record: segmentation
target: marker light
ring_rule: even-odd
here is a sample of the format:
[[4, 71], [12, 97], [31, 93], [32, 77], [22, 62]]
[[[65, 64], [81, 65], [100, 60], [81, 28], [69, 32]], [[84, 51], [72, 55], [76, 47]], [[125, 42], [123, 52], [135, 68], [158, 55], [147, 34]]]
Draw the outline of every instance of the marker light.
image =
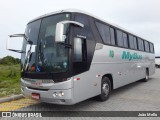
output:
[[80, 80], [80, 78], [76, 78], [73, 80]]

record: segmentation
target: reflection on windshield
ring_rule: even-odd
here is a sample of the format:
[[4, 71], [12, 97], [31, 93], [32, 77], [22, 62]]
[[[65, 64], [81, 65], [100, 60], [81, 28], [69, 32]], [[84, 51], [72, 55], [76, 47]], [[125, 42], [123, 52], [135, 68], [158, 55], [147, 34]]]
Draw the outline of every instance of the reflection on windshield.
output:
[[[61, 21], [64, 20], [69, 19], [69, 15], [67, 14], [59, 14], [61, 15], [57, 15], [49, 17], [43, 19], [42, 22], [39, 39], [40, 41], [39, 45], [38, 62], [38, 67], [37, 72], [63, 72], [67, 70], [68, 64], [68, 49], [63, 46], [64, 45], [55, 44], [55, 34], [56, 24]], [[69, 26], [65, 26], [65, 27], [67, 30]], [[66, 31], [67, 33], [66, 29], [64, 34], [67, 34]], [[66, 41], [67, 43], [67, 38]]]
[[25, 29], [25, 34], [26, 38], [24, 38], [23, 43], [22, 50], [26, 52], [24, 53], [22, 53], [21, 56], [21, 65], [22, 71], [27, 71], [27, 72], [31, 71], [32, 66], [36, 64], [36, 56], [35, 52], [31, 53], [32, 51], [29, 50], [33, 47], [31, 47], [31, 42], [28, 41], [32, 41], [32, 46], [35, 45], [37, 45], [38, 35], [40, 27], [41, 20], [36, 20], [38, 21], [35, 21], [31, 23], [28, 24], [26, 30]]
[[[66, 46], [60, 45], [55, 43], [55, 34], [56, 24], [61, 21], [68, 20], [70, 19], [70, 14], [60, 14], [56, 15], [44, 18], [42, 20], [38, 20], [28, 24], [25, 33], [26, 37], [33, 42], [32, 46], [36, 46], [36, 50], [33, 52], [30, 51], [32, 47], [31, 46], [26, 40], [23, 41], [23, 45], [22, 50], [26, 52], [27, 53], [22, 53], [21, 57], [22, 69], [23, 71], [28, 72], [65, 72], [68, 68], [68, 48], [64, 47]], [[66, 43], [68, 43], [68, 35], [69, 25], [67, 25], [66, 24], [64, 33], [66, 36], [65, 44]]]

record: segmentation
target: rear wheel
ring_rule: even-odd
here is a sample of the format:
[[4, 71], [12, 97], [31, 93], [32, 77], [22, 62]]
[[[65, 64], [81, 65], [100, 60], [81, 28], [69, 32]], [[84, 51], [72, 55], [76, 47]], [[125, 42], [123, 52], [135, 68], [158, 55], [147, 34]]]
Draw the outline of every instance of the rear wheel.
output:
[[147, 82], [149, 78], [149, 74], [148, 69], [146, 69], [145, 76], [146, 77], [142, 80], [145, 82]]
[[109, 78], [108, 77], [104, 77], [102, 80], [101, 85], [101, 94], [98, 96], [97, 97], [98, 100], [101, 101], [105, 101], [109, 98], [111, 90], [111, 83]]

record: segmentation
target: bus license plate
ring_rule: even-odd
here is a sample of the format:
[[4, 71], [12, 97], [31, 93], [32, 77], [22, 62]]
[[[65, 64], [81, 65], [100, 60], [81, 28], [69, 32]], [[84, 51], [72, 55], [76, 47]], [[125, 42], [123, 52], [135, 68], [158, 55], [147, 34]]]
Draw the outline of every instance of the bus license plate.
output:
[[42, 80], [39, 80], [31, 82], [33, 85], [37, 86], [41, 86], [42, 84]]
[[36, 100], [39, 100], [40, 98], [40, 94], [34, 93], [32, 93], [32, 98]]

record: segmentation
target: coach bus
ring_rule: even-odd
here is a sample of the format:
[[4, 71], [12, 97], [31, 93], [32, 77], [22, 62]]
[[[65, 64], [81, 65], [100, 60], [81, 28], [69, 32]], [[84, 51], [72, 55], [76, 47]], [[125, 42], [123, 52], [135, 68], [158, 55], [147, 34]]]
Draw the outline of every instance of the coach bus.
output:
[[9, 50], [21, 53], [21, 91], [24, 96], [28, 98], [35, 99], [41, 102], [70, 105], [94, 97], [101, 101], [106, 101], [109, 97], [112, 90], [136, 81], [141, 80], [147, 81], [150, 75], [155, 74], [155, 65], [154, 44], [126, 30], [108, 22], [107, 22], [87, 13], [77, 10], [62, 10], [62, 11], [46, 14], [30, 21], [27, 25], [24, 34], [18, 34], [10, 35], [9, 38], [18, 37], [23, 37], [23, 41], [22, 50], [17, 50], [9, 49]]

